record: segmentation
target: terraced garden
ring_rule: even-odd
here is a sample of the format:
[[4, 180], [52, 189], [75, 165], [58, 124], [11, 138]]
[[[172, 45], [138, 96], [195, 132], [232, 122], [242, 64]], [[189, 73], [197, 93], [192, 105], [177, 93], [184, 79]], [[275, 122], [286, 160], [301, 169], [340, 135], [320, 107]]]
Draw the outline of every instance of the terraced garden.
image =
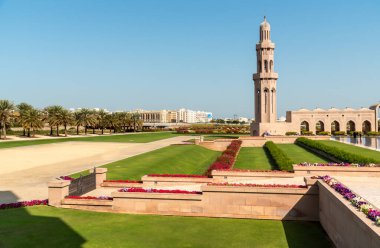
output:
[[[220, 153], [220, 152], [213, 151], [196, 145], [174, 145], [129, 158], [101, 166], [108, 169], [107, 175], [108, 179], [127, 179], [140, 180], [143, 175], [150, 174], [203, 174]], [[80, 173], [75, 174], [71, 176], [78, 177]], [[83, 175], [87, 173], [87, 171], [83, 171]]]
[[104, 213], [54, 208], [45, 206], [39, 206], [20, 209], [0, 210], [0, 247], [139, 247], [216, 247], [265, 247], [269, 248], [294, 247], [333, 247], [319, 223], [315, 222], [261, 220], [239, 219], [209, 218], [162, 216], [136, 215]]

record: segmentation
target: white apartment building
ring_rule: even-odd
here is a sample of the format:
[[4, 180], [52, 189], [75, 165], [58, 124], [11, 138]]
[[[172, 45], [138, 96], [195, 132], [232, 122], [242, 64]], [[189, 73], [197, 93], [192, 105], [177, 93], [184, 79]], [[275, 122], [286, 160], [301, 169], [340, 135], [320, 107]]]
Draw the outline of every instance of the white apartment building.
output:
[[140, 113], [142, 120], [146, 123], [206, 123], [212, 121], [212, 113], [203, 111], [195, 111], [183, 108], [177, 110], [159, 110], [155, 111], [145, 110], [136, 110]]

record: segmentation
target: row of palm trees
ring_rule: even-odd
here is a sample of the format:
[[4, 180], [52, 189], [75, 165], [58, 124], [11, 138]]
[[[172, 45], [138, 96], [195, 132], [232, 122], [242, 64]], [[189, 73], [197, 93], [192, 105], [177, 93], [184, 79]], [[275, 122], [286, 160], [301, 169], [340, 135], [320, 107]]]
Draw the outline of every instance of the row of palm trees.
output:
[[64, 135], [67, 136], [69, 127], [76, 127], [76, 132], [79, 136], [80, 127], [84, 127], [85, 134], [87, 135], [88, 129], [91, 128], [95, 134], [95, 129], [101, 129], [101, 133], [104, 134], [105, 129], [113, 130], [113, 132], [120, 131], [136, 131], [142, 129], [142, 121], [138, 112], [120, 112], [110, 113], [103, 109], [97, 110], [93, 110], [86, 108], [80, 109], [76, 111], [70, 111], [58, 105], [49, 106], [41, 110], [35, 108], [31, 105], [26, 103], [22, 103], [15, 105], [9, 100], [0, 100], [0, 140], [2, 137], [6, 139], [7, 128], [13, 125], [17, 125], [22, 127], [24, 136], [34, 136], [36, 131], [42, 129], [47, 123], [50, 127], [50, 135], [53, 135], [53, 130], [56, 129], [56, 135], [59, 136], [59, 131], [60, 127], [64, 127]]

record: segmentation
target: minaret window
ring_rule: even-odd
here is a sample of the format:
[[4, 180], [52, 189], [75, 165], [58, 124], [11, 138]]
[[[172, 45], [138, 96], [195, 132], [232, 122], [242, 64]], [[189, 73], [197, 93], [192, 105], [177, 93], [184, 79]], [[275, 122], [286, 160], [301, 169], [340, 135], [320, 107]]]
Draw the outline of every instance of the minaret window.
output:
[[264, 68], [265, 72], [268, 72], [268, 62], [266, 59], [264, 62]]
[[264, 90], [265, 98], [265, 113], [269, 112], [268, 111], [267, 109], [268, 107], [268, 89], [266, 89]]

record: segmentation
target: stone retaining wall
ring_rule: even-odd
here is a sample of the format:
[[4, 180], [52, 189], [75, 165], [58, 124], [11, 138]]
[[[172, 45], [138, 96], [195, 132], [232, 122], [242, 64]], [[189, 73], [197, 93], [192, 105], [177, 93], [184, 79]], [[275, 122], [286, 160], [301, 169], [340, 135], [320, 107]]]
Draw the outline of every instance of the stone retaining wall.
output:
[[319, 216], [321, 224], [337, 248], [355, 248], [362, 247], [371, 248], [380, 247], [380, 228], [374, 225], [372, 221], [365, 217], [363, 213], [359, 212], [346, 200], [323, 181], [318, 181], [319, 191]]
[[342, 166], [305, 166], [293, 165], [294, 172], [294, 176], [318, 176], [316, 175], [322, 176], [326, 175], [335, 176], [342, 176], [365, 177], [380, 177], [380, 167], [364, 167]]
[[246, 218], [263, 219], [290, 220], [301, 220], [318, 221], [318, 191], [311, 187], [307, 189], [293, 188], [263, 188], [203, 185], [202, 188], [203, 195], [191, 194], [173, 194], [151, 193], [121, 192], [115, 192], [111, 194], [114, 199], [113, 210], [117, 212], [147, 214], [214, 217]]

